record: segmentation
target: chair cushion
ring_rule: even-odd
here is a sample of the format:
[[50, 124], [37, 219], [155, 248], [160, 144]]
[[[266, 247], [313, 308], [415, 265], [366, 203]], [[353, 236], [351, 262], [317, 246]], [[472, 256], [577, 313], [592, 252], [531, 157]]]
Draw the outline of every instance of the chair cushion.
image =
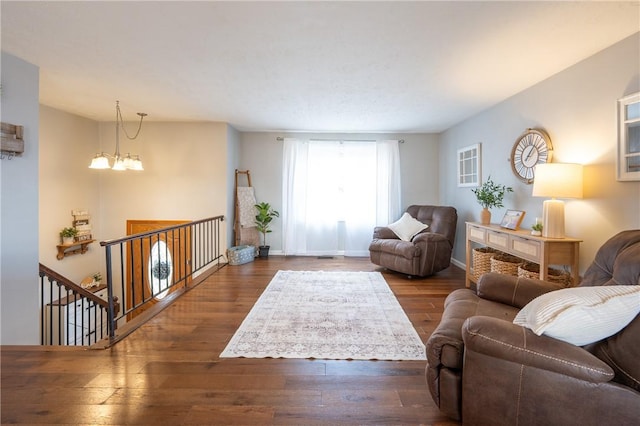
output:
[[415, 235], [428, 228], [428, 225], [421, 222], [412, 217], [409, 213], [405, 212], [399, 220], [395, 222], [388, 225], [387, 227], [393, 231], [401, 240], [409, 242]]
[[543, 334], [579, 346], [586, 345], [606, 338], [620, 331], [633, 320], [640, 311], [640, 286], [632, 285], [628, 286], [607, 286], [568, 288], [550, 292], [536, 298], [526, 305], [514, 319], [514, 323], [528, 328], [538, 335]]
[[421, 248], [417, 245], [402, 240], [394, 239], [375, 239], [370, 243], [369, 252], [377, 252], [389, 254], [402, 257], [406, 259], [411, 260], [416, 257], [419, 257], [421, 253]]
[[589, 351], [612, 367], [615, 373], [614, 381], [621, 384], [628, 386], [640, 392], [640, 355], [640, 316], [639, 314], [630, 324], [617, 334], [605, 340], [596, 343], [589, 348]]

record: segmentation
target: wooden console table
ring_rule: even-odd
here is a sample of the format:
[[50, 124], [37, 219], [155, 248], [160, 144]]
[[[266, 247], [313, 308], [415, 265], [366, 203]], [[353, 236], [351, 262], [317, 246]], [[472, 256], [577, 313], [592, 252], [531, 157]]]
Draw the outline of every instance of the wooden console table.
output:
[[515, 231], [503, 228], [496, 224], [484, 225], [474, 222], [466, 222], [466, 286], [470, 287], [471, 281], [476, 282], [475, 277], [472, 273], [472, 245], [476, 243], [483, 246], [487, 246], [538, 264], [540, 265], [540, 280], [546, 280], [548, 265], [568, 265], [571, 270], [572, 285], [576, 286], [579, 282], [579, 245], [582, 240], [567, 237], [560, 239], [532, 236], [528, 230], [519, 230]]

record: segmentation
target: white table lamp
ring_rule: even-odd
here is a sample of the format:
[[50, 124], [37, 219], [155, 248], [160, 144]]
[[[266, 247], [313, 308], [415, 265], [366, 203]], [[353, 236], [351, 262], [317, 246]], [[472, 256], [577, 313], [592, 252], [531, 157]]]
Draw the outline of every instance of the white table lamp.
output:
[[565, 238], [564, 227], [564, 202], [555, 198], [582, 198], [583, 194], [583, 168], [581, 164], [558, 163], [543, 163], [536, 166], [535, 171], [532, 195], [538, 197], [551, 197], [552, 199], [543, 201], [543, 223], [542, 236], [549, 238]]

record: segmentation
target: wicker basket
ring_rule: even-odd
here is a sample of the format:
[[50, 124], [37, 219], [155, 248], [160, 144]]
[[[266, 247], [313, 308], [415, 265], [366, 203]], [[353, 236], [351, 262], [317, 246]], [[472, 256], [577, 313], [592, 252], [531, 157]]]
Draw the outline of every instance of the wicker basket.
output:
[[504, 253], [499, 254], [495, 255], [491, 258], [491, 272], [495, 272], [507, 275], [518, 276], [518, 268], [524, 261], [520, 258]]
[[[567, 272], [552, 268], [547, 268], [547, 277], [546, 281], [562, 285], [565, 287], [570, 287], [572, 282], [571, 275]], [[526, 262], [518, 267], [518, 276], [528, 278], [539, 279], [539, 275], [540, 267], [537, 263]]]
[[473, 258], [473, 276], [477, 279], [482, 275], [491, 271], [491, 264], [490, 259], [495, 255], [501, 253], [496, 250], [489, 247], [474, 248], [472, 252]]

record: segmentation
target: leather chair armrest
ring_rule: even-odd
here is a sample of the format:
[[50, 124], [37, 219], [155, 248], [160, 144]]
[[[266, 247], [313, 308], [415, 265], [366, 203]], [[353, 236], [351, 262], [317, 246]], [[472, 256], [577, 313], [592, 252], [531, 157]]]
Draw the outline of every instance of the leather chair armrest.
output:
[[541, 295], [559, 289], [564, 288], [562, 285], [549, 282], [521, 277], [517, 277], [493, 272], [482, 275], [478, 281], [477, 286], [477, 293], [479, 297], [497, 302], [502, 303], [518, 308], [522, 308], [532, 300]]
[[440, 242], [441, 241], [448, 241], [444, 235], [443, 235], [426, 230], [414, 236], [411, 242], [415, 244], [423, 243], [427, 243], [436, 241]]
[[589, 382], [596, 383], [609, 382], [614, 376], [614, 372], [608, 365], [582, 348], [547, 336], [538, 336], [528, 329], [500, 319], [481, 316], [475, 316], [467, 319], [463, 325], [462, 333], [465, 349], [500, 360], [554, 372]]
[[399, 239], [397, 236], [390, 228], [386, 227], [375, 227], [374, 230], [373, 235], [373, 239]]

